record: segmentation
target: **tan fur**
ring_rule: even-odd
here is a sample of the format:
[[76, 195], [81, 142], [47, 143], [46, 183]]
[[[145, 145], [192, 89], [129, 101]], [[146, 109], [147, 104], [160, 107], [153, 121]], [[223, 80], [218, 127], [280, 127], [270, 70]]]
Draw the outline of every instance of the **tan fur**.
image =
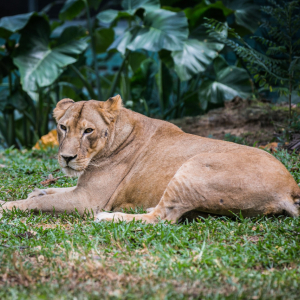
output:
[[66, 98], [58, 102], [56, 107], [53, 112], [53, 114], [56, 120], [58, 121], [65, 113], [69, 106], [70, 106], [75, 102], [72, 99]]
[[[142, 220], [154, 224], [160, 219], [175, 222], [184, 214], [191, 211], [202, 214], [232, 215], [241, 213], [245, 216], [254, 216], [268, 214], [281, 214], [286, 213], [291, 216], [299, 216], [299, 208], [300, 189], [291, 175], [281, 163], [270, 154], [258, 149], [227, 142], [204, 138], [184, 133], [177, 127], [167, 122], [151, 119], [122, 107], [122, 98], [118, 95], [104, 102], [94, 100], [77, 102], [67, 99], [60, 101], [54, 111], [54, 115], [58, 123], [57, 127], [60, 146], [58, 156], [59, 163], [68, 175], [80, 175], [77, 186], [72, 188], [36, 190], [29, 195], [28, 199], [5, 203], [2, 208], [9, 209], [13, 207], [52, 212], [54, 207], [56, 212], [71, 212], [77, 209], [82, 215], [87, 208], [97, 214], [96, 220]], [[117, 212], [130, 207], [142, 207], [149, 210], [148, 214], [133, 215]], [[84, 133], [87, 128], [93, 129], [92, 133]], [[106, 213], [102, 210], [115, 211], [115, 213]], [[71, 159], [67, 162], [66, 157]]]

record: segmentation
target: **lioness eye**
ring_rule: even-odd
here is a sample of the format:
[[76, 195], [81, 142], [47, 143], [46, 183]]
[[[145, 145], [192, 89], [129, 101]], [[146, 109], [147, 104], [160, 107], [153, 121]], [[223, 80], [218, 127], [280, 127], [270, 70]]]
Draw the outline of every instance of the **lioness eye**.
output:
[[64, 131], [68, 130], [67, 129], [64, 125], [60, 125], [60, 128]]
[[83, 132], [86, 133], [90, 133], [94, 130], [92, 128], [88, 128]]

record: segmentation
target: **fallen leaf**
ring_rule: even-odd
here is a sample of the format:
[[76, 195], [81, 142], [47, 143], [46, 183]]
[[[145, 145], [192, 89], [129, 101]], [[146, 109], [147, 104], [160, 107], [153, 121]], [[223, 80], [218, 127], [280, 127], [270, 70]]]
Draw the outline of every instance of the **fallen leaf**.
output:
[[246, 238], [248, 239], [248, 240], [255, 243], [263, 239], [261, 238], [263, 237], [257, 236], [251, 236]]
[[40, 262], [42, 262], [46, 259], [45, 258], [43, 255], [39, 255], [37, 259], [39, 263]]
[[17, 234], [16, 237], [25, 238], [29, 239], [30, 238], [34, 237], [34, 234], [32, 232], [28, 231], [26, 232], [21, 234]]
[[93, 255], [92, 258], [94, 260], [101, 260], [101, 257], [97, 255]]
[[56, 182], [60, 177], [54, 178], [52, 174], [49, 174], [48, 177], [49, 178], [39, 183], [45, 186], [49, 185]]
[[260, 149], [263, 149], [268, 150], [273, 153], [273, 152], [277, 152], [278, 150], [277, 151], [278, 145], [278, 143], [274, 142], [272, 143], [270, 143], [264, 146], [259, 146]]
[[31, 249], [34, 251], [39, 251], [43, 248], [41, 246], [37, 246]]

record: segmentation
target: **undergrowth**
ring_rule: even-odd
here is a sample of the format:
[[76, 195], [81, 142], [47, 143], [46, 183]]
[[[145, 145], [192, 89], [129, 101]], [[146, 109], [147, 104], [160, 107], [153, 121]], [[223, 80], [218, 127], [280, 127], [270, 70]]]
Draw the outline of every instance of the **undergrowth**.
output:
[[[224, 217], [215, 217], [177, 224], [161, 223], [157, 225], [148, 225], [141, 222], [94, 223], [90, 215], [81, 217], [76, 214], [53, 216], [46, 214], [35, 214], [16, 210], [5, 214], [0, 221], [0, 299], [299, 299], [300, 259], [300, 218], [276, 217], [242, 218], [232, 219]], [[77, 180], [66, 177], [60, 171], [55, 157], [56, 150], [40, 151], [20, 151], [9, 149], [0, 153], [0, 199], [12, 201], [18, 199], [24, 199], [34, 187], [44, 187], [41, 183], [51, 174], [58, 180], [49, 187], [74, 186]], [[282, 151], [273, 154], [285, 164], [299, 184], [300, 178], [299, 172], [300, 164], [299, 156]]]

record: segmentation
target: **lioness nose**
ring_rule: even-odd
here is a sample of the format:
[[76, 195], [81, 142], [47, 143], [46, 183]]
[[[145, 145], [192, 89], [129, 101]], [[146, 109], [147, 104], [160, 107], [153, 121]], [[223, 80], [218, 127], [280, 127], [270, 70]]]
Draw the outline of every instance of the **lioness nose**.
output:
[[62, 158], [68, 163], [72, 160], [76, 158], [77, 156], [78, 155], [73, 156], [65, 155], [61, 155]]

